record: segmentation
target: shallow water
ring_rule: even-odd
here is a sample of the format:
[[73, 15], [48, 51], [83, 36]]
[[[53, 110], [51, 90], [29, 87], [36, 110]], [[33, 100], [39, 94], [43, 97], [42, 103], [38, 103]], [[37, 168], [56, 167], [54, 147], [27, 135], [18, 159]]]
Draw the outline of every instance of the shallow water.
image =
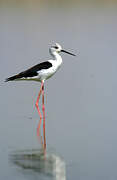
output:
[[[43, 3], [43, 1], [20, 1], [20, 3], [11, 0], [10, 2], [6, 1], [0, 1], [0, 113], [1, 117], [0, 124], [0, 179], [9, 180], [22, 179], [57, 179], [62, 174], [63, 179], [72, 180], [70, 179], [91, 180], [97, 179], [104, 180], [117, 179], [117, 146], [116, 141], [117, 133], [116, 129], [117, 123], [116, 107], [117, 97], [116, 93], [117, 87], [116, 83], [117, 51], [117, 38], [116, 34], [117, 30], [117, 3], [114, 1], [104, 1], [96, 3], [90, 2], [73, 1], [73, 3], [61, 3], [51, 1]], [[19, 82], [3, 83], [4, 79], [29, 67], [44, 60], [48, 59], [48, 47], [54, 42], [58, 42], [66, 49], [78, 55], [75, 58], [66, 54], [62, 54], [63, 60], [63, 64], [60, 70], [50, 79], [45, 84], [46, 127], [46, 142], [47, 146], [46, 153], [47, 159], [39, 159], [42, 147], [36, 135], [36, 130], [39, 119], [38, 114], [35, 107], [35, 103], [40, 86], [40, 84], [35, 82]]]

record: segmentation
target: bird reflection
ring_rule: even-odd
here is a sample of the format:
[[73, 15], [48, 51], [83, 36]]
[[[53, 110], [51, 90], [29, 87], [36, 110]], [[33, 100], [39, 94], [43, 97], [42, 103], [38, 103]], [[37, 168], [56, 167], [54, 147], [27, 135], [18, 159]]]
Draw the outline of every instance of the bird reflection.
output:
[[59, 180], [66, 180], [66, 169], [64, 160], [58, 155], [55, 152], [51, 151], [47, 151], [46, 146], [46, 140], [45, 131], [43, 131], [43, 136], [41, 135], [41, 131], [38, 135], [38, 138], [41, 144], [41, 149], [35, 149], [21, 150], [15, 151], [10, 154], [10, 162], [12, 162], [12, 164], [16, 166], [21, 167], [22, 171], [21, 171], [24, 175], [24, 172], [28, 174], [30, 172], [25, 170], [30, 170], [34, 173], [32, 174], [35, 175], [34, 172], [38, 173], [39, 177], [43, 178], [42, 177], [43, 175], [46, 176], [44, 179], [47, 177], [51, 177], [52, 179]]
[[41, 144], [43, 150], [44, 158], [46, 158], [46, 140], [45, 127], [45, 123], [43, 126], [43, 136], [41, 135], [40, 124], [42, 119], [40, 117], [40, 119], [37, 129], [37, 136], [38, 140]]

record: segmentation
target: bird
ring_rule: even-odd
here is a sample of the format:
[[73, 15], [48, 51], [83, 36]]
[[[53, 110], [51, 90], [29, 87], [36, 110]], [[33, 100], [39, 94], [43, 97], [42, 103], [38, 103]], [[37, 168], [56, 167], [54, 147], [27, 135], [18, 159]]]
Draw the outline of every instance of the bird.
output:
[[41, 85], [40, 90], [37, 97], [36, 104], [35, 104], [39, 115], [40, 117], [40, 119], [38, 127], [38, 131], [40, 131], [41, 122], [42, 118], [41, 112], [39, 108], [39, 102], [41, 94], [42, 94], [42, 103], [43, 121], [43, 130], [45, 130], [45, 113], [44, 96], [44, 84], [45, 80], [46, 80], [52, 77], [58, 70], [61, 67], [62, 63], [62, 58], [60, 54], [62, 52], [66, 53], [73, 56], [77, 56], [76, 55], [63, 49], [61, 45], [58, 43], [56, 43], [49, 48], [49, 52], [52, 57], [52, 59], [42, 62], [28, 69], [17, 74], [6, 79], [5, 78], [5, 82], [12, 81], [24, 80], [29, 81], [36, 81], [41, 82]]

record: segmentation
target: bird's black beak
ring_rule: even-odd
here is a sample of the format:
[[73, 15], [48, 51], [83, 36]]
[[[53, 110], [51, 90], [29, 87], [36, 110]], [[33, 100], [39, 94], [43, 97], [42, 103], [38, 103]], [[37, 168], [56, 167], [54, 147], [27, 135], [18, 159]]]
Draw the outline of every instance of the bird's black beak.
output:
[[77, 56], [76, 55], [69, 52], [65, 50], [61, 50], [61, 52], [63, 52], [73, 56]]

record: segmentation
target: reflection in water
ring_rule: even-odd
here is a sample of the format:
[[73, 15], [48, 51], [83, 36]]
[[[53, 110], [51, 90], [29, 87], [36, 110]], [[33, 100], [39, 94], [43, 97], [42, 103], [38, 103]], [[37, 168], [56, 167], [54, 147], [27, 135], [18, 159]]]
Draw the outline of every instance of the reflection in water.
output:
[[40, 127], [42, 119], [41, 117], [40, 120], [38, 124], [37, 131], [37, 137], [40, 143], [41, 143], [42, 149], [43, 149], [45, 158], [46, 158], [46, 140], [45, 127], [45, 117], [43, 123], [44, 123], [43, 128], [43, 135], [42, 137]]
[[[61, 180], [66, 180], [65, 163], [63, 159], [54, 153], [50, 152], [46, 153], [46, 158], [45, 160], [43, 149], [42, 150], [38, 150], [34, 149], [36, 150], [30, 150], [18, 151], [14, 152], [10, 155], [11, 159], [10, 157], [11, 162], [17, 166], [21, 167], [25, 172], [26, 169], [31, 170], [34, 172], [42, 173], [42, 174], [47, 176], [51, 176], [54, 178], [52, 179]], [[29, 173], [29, 171], [26, 172]]]
[[43, 140], [41, 134], [40, 136], [40, 140], [42, 147], [39, 151], [39, 149], [29, 150], [21, 150], [13, 152], [10, 155], [10, 162], [11, 162], [15, 165], [22, 168], [23, 172], [29, 173], [30, 172], [25, 170], [32, 170], [34, 174], [34, 172], [35, 172], [39, 173], [39, 177], [42, 175], [46, 176], [51, 177], [56, 180], [66, 180], [66, 173], [65, 164], [64, 160], [53, 152], [48, 152], [45, 145], [43, 145], [47, 143], [45, 141], [43, 144]]

